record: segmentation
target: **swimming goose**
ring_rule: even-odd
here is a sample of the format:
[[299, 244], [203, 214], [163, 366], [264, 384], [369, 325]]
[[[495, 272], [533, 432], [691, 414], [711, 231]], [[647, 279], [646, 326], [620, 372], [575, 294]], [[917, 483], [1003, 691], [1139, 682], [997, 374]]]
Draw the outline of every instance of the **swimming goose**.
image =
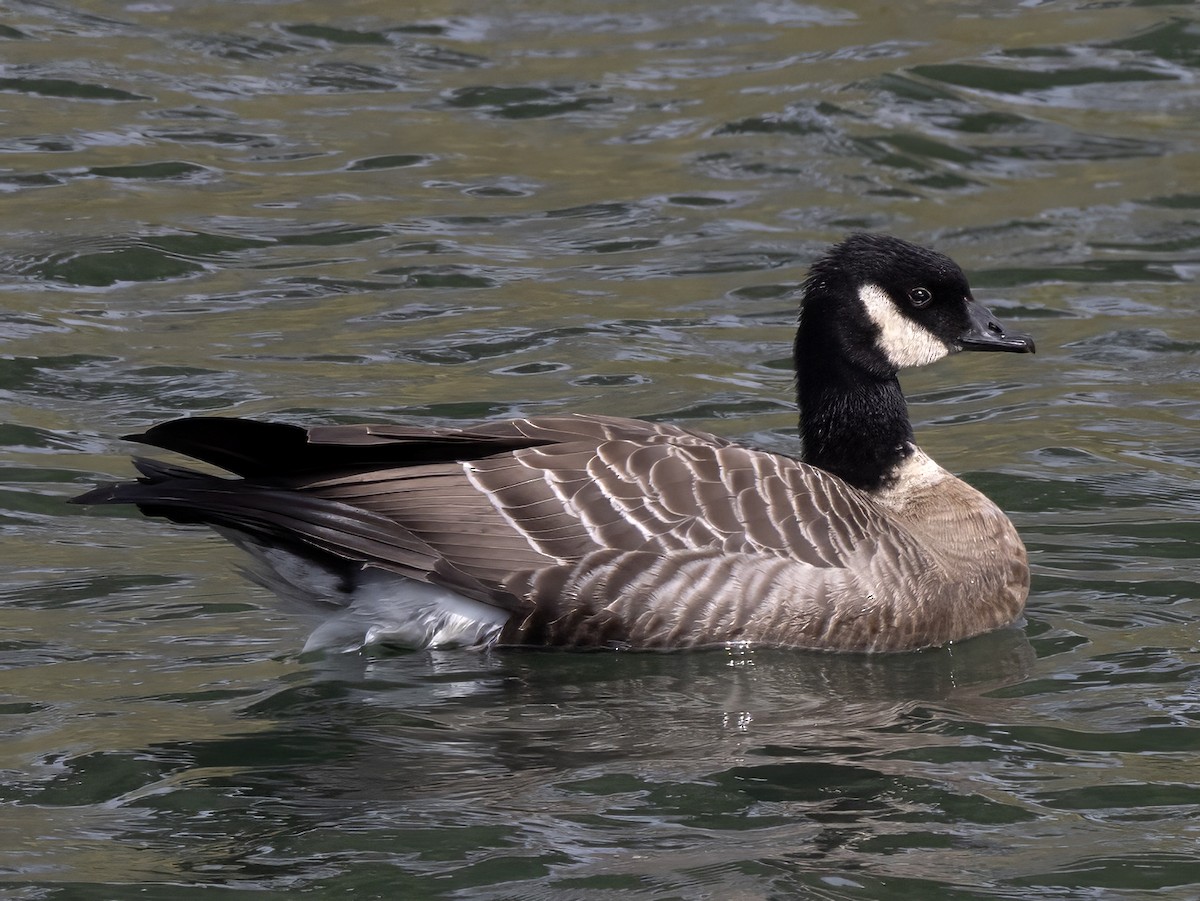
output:
[[974, 299], [961, 268], [944, 255], [890, 236], [857, 234], [835, 246], [813, 266], [804, 286], [795, 345], [802, 454], [800, 461], [683, 427], [601, 415], [548, 415], [456, 429], [393, 425], [310, 426], [200, 416], [170, 421], [129, 438], [214, 464], [239, 478], [219, 477], [154, 460], [138, 459], [139, 480], [94, 488], [73, 502], [135, 504], [146, 515], [211, 526], [251, 555], [255, 578], [284, 597], [328, 614], [306, 647], [356, 647], [377, 642], [413, 647], [520, 645], [665, 649], [736, 643], [861, 652], [903, 651], [947, 644], [1012, 623], [1022, 611], [1030, 582], [1025, 550], [1012, 524], [988, 498], [937, 465], [916, 446], [896, 372], [963, 351], [1034, 352], [1030, 337], [1009, 333]]

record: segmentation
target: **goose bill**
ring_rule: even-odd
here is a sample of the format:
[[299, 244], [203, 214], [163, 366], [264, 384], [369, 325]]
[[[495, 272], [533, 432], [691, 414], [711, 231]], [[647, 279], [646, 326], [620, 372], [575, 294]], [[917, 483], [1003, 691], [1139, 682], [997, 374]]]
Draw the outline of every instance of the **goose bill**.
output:
[[983, 351], [1033, 353], [1035, 349], [1033, 338], [1028, 335], [1008, 332], [1002, 325], [986, 308], [974, 301], [967, 301], [969, 327], [957, 340], [958, 349], [964, 351]]

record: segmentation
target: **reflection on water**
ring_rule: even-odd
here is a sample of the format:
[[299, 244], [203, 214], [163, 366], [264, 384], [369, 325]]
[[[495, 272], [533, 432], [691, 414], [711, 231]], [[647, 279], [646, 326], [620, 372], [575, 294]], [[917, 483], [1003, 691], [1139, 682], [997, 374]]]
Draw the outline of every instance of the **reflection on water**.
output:
[[[183, 857], [140, 858], [135, 868], [163, 879], [181, 865], [202, 869], [211, 882], [278, 888], [284, 861], [316, 857], [281, 879], [334, 877], [331, 888], [362, 849], [347, 849], [338, 833], [351, 833], [414, 876], [439, 876], [449, 889], [476, 884], [481, 857], [489, 859], [494, 879], [529, 881], [530, 892], [552, 872], [603, 888], [616, 872], [639, 873], [626, 855], [654, 852], [666, 888], [676, 867], [707, 858], [713, 888], [738, 885], [742, 865], [767, 849], [786, 856], [842, 831], [864, 839], [918, 831], [921, 844], [941, 830], [905, 814], [914, 805], [927, 808], [958, 805], [941, 769], [960, 754], [955, 732], [995, 709], [986, 692], [1018, 682], [1032, 662], [1032, 650], [1020, 631], [1010, 630], [962, 646], [886, 662], [860, 657], [745, 651], [682, 655], [530, 652], [486, 656], [438, 652], [398, 656], [325, 658], [239, 711], [242, 726], [216, 736], [64, 756], [52, 770], [9, 790], [8, 799], [51, 809], [114, 805], [125, 814], [105, 824], [109, 878], [165, 834], [188, 836]], [[139, 702], [200, 706], [228, 698], [227, 693], [143, 694]], [[1034, 817], [1023, 805], [988, 804], [987, 822], [1023, 823]], [[986, 763], [993, 727], [981, 727], [979, 761]], [[80, 840], [90, 827], [75, 834], [60, 822], [64, 845]], [[58, 856], [50, 845], [42, 853], [51, 868]]]
[[[1195, 895], [1200, 585], [1196, 431], [1200, 415], [1194, 297], [1200, 258], [1198, 19], [1188, 4], [837, 6], [793, 4], [510, 4], [498, 11], [426, 3], [415, 13], [367, 0], [336, 11], [314, 4], [113, 3], [11, 4], [0, 24], [0, 237], [0, 447], [0, 664], [4, 669], [0, 879], [15, 897], [180, 896], [209, 887], [390, 897], [1119, 897]], [[97, 477], [129, 473], [122, 435], [182, 413], [276, 414], [306, 422], [406, 417], [437, 423], [572, 409], [681, 421], [787, 453], [796, 450], [788, 356], [795, 288], [818, 248], [861, 227], [893, 231], [954, 254], [996, 314], [1038, 337], [1030, 366], [961, 359], [904, 378], [922, 445], [1010, 510], [1030, 548], [1035, 583], [1024, 626], [935, 652], [880, 659], [803, 654], [436, 654], [300, 659], [307, 627], [238, 579], [234, 553], [206, 535], [61, 503]]]

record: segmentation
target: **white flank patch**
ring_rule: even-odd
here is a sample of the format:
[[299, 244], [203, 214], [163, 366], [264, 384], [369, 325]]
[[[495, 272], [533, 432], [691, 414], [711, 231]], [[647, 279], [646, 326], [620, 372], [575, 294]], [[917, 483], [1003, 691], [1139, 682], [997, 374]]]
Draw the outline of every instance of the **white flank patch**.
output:
[[859, 289], [858, 296], [869, 317], [879, 329], [878, 344], [889, 361], [898, 369], [926, 365], [949, 355], [950, 350], [948, 346], [922, 326], [903, 314], [886, 291], [874, 284], [866, 284]]
[[309, 615], [316, 614], [322, 619], [307, 641], [304, 650], [355, 651], [367, 646], [384, 643], [416, 649], [489, 646], [498, 638], [510, 614], [503, 609], [459, 595], [449, 589], [404, 577], [381, 569], [368, 568], [359, 573], [353, 590], [345, 591], [340, 574], [315, 561], [282, 549], [270, 547], [236, 530], [218, 528], [218, 532], [249, 554], [254, 562], [247, 572], [251, 579], [276, 593], [289, 606]]
[[325, 620], [309, 637], [304, 650], [354, 651], [371, 645], [388, 644], [415, 649], [487, 646], [495, 642], [509, 616], [507, 611], [461, 596], [449, 590], [379, 570], [367, 570], [360, 578], [360, 584], [349, 597], [349, 606]]

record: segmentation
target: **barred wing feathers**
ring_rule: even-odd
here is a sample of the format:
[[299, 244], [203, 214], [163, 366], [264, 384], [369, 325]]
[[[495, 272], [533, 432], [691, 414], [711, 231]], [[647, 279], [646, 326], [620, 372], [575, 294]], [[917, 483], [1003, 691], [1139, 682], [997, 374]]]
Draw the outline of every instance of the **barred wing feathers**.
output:
[[[933, 565], [919, 545], [864, 494], [810, 466], [675, 426], [601, 416], [568, 415], [489, 423], [466, 430], [374, 425], [303, 428], [227, 419], [185, 419], [153, 428], [138, 440], [196, 456], [246, 477], [235, 481], [143, 461], [143, 480], [94, 492], [80, 500], [133, 502], [151, 513], [242, 530], [284, 545], [298, 542], [354, 564], [376, 567], [442, 587], [513, 613], [499, 640], [521, 643], [599, 644], [617, 641], [664, 647], [734, 639], [820, 645], [823, 635], [854, 630], [845, 620], [861, 616], [872, 631], [871, 584], [892, 582]], [[878, 557], [887, 557], [888, 573], [872, 573]], [[860, 596], [867, 606], [845, 603]]]
[[[450, 562], [525, 614], [512, 619], [504, 641], [582, 645], [634, 640], [640, 646], [680, 646], [703, 640], [769, 640], [786, 630], [799, 644], [819, 643], [821, 635], [848, 628], [831, 603], [851, 595], [870, 596], [872, 549], [888, 551], [890, 580], [905, 569], [915, 573], [932, 565], [922, 548], [862, 494], [812, 467], [681, 429], [621, 420], [563, 417], [500, 424], [507, 430], [544, 443], [469, 461], [346, 474], [306, 482], [296, 488], [385, 516], [438, 550]], [[791, 593], [786, 604], [770, 600], [782, 592]]]

